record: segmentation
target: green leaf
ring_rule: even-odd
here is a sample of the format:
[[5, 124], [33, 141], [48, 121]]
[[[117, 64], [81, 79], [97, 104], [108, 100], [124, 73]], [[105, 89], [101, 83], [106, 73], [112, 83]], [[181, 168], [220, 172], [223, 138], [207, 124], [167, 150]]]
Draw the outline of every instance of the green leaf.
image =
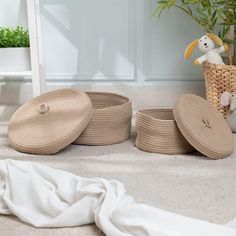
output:
[[23, 29], [23, 27], [17, 26], [16, 28], [0, 27], [0, 47], [28, 47], [30, 46], [29, 39], [29, 35], [28, 30]]

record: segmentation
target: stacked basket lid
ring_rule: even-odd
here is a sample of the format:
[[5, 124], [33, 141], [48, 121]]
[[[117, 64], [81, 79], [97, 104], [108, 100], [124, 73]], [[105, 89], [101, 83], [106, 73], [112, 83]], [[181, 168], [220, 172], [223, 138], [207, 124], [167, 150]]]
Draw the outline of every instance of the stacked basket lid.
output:
[[49, 92], [37, 97], [20, 107], [11, 118], [8, 130], [9, 141], [12, 147], [21, 152], [37, 154], [52, 154], [56, 153], [67, 146], [72, 142], [80, 144], [93, 145], [105, 145], [117, 143], [124, 141], [130, 137], [132, 109], [131, 104], [129, 99], [120, 95], [109, 93], [86, 93], [76, 89], [62, 89]]
[[211, 158], [216, 159], [224, 158], [232, 153], [234, 144], [231, 131], [224, 119], [216, 109], [206, 100], [196, 95], [183, 95], [176, 104], [173, 110], [169, 109], [141, 110], [137, 113], [136, 126], [137, 131], [136, 144], [137, 147], [145, 151], [170, 154], [186, 153], [194, 149]]

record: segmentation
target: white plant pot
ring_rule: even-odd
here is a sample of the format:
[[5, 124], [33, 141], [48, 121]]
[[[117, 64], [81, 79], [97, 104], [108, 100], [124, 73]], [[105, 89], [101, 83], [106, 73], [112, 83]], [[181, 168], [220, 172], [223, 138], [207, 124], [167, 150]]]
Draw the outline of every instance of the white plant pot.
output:
[[31, 70], [30, 57], [30, 49], [29, 47], [25, 48], [24, 47], [20, 47], [18, 48], [0, 48], [0, 72], [17, 71], [26, 71]]

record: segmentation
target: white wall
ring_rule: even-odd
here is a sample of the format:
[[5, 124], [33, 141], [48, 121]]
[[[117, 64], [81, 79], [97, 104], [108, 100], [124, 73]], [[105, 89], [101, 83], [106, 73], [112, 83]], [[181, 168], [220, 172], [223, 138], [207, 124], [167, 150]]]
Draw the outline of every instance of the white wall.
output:
[[[132, 97], [138, 106], [172, 105], [181, 93], [192, 92], [197, 93], [202, 92], [202, 76], [201, 67], [192, 66], [192, 59], [188, 62], [184, 60], [183, 53], [187, 44], [193, 39], [199, 37], [202, 33], [196, 24], [192, 23], [188, 17], [177, 11], [170, 12], [168, 16], [164, 16], [160, 19], [151, 19], [150, 15], [156, 0], [41, 0], [41, 8], [44, 54], [47, 77], [50, 89], [62, 86], [69, 86], [74, 85], [89, 89], [118, 91]], [[0, 26], [27, 25], [25, 0], [0, 0]], [[5, 94], [10, 89], [6, 86], [14, 87], [14, 91], [18, 89], [17, 96], [11, 102], [15, 99], [26, 100], [32, 95], [28, 93], [29, 84], [24, 81], [7, 80], [7, 84], [1, 94]], [[1, 95], [0, 99], [6, 101], [5, 97]], [[158, 102], [152, 99], [158, 97]], [[140, 90], [144, 96], [140, 97]], [[6, 84], [6, 79], [1, 82]], [[166, 99], [162, 99], [168, 95]]]

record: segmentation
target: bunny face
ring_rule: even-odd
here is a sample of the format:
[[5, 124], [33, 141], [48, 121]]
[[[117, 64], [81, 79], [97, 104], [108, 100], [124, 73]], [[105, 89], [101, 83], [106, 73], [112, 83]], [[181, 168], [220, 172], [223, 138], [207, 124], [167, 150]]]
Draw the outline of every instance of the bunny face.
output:
[[206, 36], [202, 36], [199, 40], [199, 42], [198, 46], [199, 50], [203, 53], [206, 53], [214, 49], [215, 46], [213, 40], [211, 38], [210, 39], [208, 35], [204, 35]]
[[222, 40], [216, 35], [212, 34], [213, 33], [208, 33], [208, 34], [203, 36], [199, 39], [197, 39], [190, 43], [186, 49], [185, 52], [184, 57], [185, 55], [185, 59], [189, 59], [189, 58], [193, 52], [196, 47], [198, 46], [199, 50], [203, 53], [205, 54], [210, 51], [214, 49], [215, 45], [214, 43], [215, 43], [220, 46], [224, 45], [223, 44]]

